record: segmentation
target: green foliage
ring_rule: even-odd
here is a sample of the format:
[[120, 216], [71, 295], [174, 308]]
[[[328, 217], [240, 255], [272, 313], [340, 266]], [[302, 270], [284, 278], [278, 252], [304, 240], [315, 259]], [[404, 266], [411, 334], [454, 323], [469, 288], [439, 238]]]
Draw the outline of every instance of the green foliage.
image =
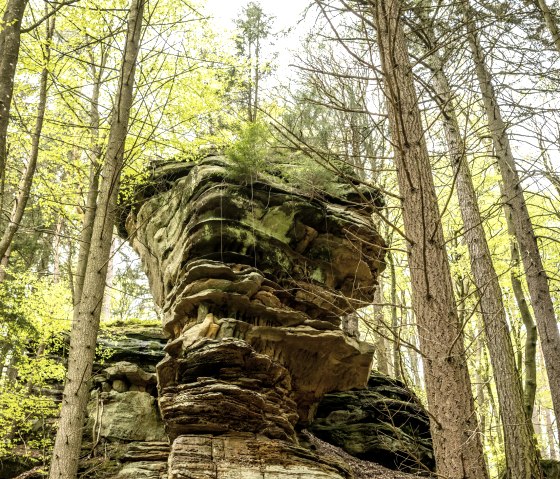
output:
[[296, 154], [292, 157], [289, 166], [283, 168], [283, 175], [291, 186], [305, 194], [312, 196], [321, 195], [329, 195], [336, 196], [341, 193], [341, 184], [337, 182], [337, 176], [333, 171], [314, 159], [301, 154]]
[[242, 124], [237, 141], [226, 151], [227, 155], [232, 162], [232, 175], [237, 178], [243, 181], [251, 182], [255, 180], [259, 174], [264, 172], [269, 162], [270, 149], [269, 145], [270, 135], [269, 128], [263, 123], [259, 122], [249, 123]]
[[51, 440], [49, 422], [58, 415], [58, 406], [53, 397], [46, 392], [54, 383], [61, 383], [64, 377], [65, 369], [60, 359], [64, 346], [64, 339], [69, 327], [72, 314], [72, 305], [68, 288], [62, 283], [55, 283], [30, 272], [25, 273], [12, 273], [11, 280], [0, 283], [0, 364], [5, 365], [0, 378], [0, 457], [5, 456], [17, 444], [24, 440], [27, 446], [33, 448], [43, 448], [49, 445]]

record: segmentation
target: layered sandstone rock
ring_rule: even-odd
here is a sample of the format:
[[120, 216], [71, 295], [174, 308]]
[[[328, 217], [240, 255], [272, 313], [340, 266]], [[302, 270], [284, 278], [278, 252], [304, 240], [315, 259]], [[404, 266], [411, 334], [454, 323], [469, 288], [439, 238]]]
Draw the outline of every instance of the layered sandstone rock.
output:
[[384, 268], [384, 243], [372, 224], [371, 214], [380, 200], [375, 189], [339, 184], [337, 197], [310, 197], [296, 191], [279, 177], [260, 175], [251, 183], [232, 176], [233, 165], [223, 157], [210, 157], [196, 164], [176, 163], [158, 165], [147, 185], [137, 193], [135, 205], [126, 213], [125, 232], [144, 263], [155, 301], [163, 312], [163, 328], [169, 338], [164, 359], [156, 367], [160, 410], [171, 445], [166, 469], [161, 461], [129, 461], [118, 476], [213, 479], [242, 478], [279, 479], [297, 477], [301, 479], [351, 477], [353, 473], [336, 462], [329, 462], [299, 446], [297, 431], [312, 421], [318, 402], [325, 393], [365, 387], [371, 370], [372, 348], [341, 329], [341, 321], [358, 308], [372, 302], [379, 272]]
[[378, 463], [390, 468], [414, 472], [424, 472], [434, 469], [435, 465], [430, 430], [429, 417], [419, 400], [403, 383], [373, 371], [365, 389], [326, 394], [319, 404], [315, 419], [310, 428], [311, 432], [324, 441], [340, 447], [353, 456]]
[[[218, 391], [221, 396], [253, 397], [261, 385], [247, 366], [235, 363], [236, 373], [245, 383], [221, 377], [220, 369], [184, 376], [182, 371], [195, 354], [204, 356], [204, 364], [223, 361], [219, 356], [229, 350], [227, 339], [235, 339], [257, 357], [264, 356], [283, 371], [281, 386], [265, 385], [277, 399], [275, 407], [257, 392], [265, 418], [259, 427], [252, 421], [227, 430], [256, 432], [273, 438], [293, 436], [294, 423], [306, 424], [311, 420], [315, 405], [325, 392], [364, 387], [371, 367], [372, 348], [340, 330], [341, 317], [372, 301], [378, 273], [383, 268], [384, 243], [373, 227], [371, 216], [374, 207], [369, 200], [378, 196], [374, 189], [340, 186], [341, 194], [335, 198], [310, 198], [297, 192], [277, 177], [262, 177], [247, 185], [231, 177], [232, 165], [222, 157], [210, 157], [197, 164], [165, 164], [156, 169], [149, 185], [137, 195], [137, 203], [126, 218], [125, 225], [131, 242], [142, 258], [156, 302], [163, 309], [165, 330], [171, 340], [166, 349], [168, 355], [157, 371], [163, 417], [171, 434], [194, 431], [188, 408], [198, 411], [194, 397]], [[220, 422], [213, 411], [208, 425], [199, 425], [199, 432], [217, 431], [215, 423]], [[200, 386], [193, 386], [199, 376], [205, 378]], [[211, 339], [215, 343], [200, 343], [201, 338]], [[232, 421], [224, 417], [222, 425]]]

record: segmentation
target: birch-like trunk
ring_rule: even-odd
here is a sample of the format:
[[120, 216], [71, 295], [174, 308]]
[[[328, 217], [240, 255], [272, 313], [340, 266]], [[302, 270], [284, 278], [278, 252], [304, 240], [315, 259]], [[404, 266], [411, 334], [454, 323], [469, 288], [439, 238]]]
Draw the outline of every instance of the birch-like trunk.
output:
[[135, 70], [139, 49], [145, 0], [134, 0], [130, 10], [127, 29], [127, 36], [120, 73], [118, 93], [112, 119], [107, 150], [103, 167], [103, 180], [100, 191], [98, 204], [93, 225], [90, 249], [84, 279], [84, 283], [76, 321], [73, 321], [70, 340], [67, 376], [63, 394], [61, 414], [54, 447], [49, 479], [76, 479], [86, 406], [89, 395], [89, 383], [91, 376], [108, 264], [110, 253], [113, 228], [115, 223], [120, 176], [123, 163], [125, 143], [133, 97]]
[[497, 160], [503, 181], [504, 201], [510, 211], [516, 239], [519, 245], [528, 287], [544, 358], [556, 417], [560, 417], [560, 336], [549, 287], [548, 277], [543, 265], [537, 240], [524, 196], [523, 189], [507, 133], [506, 125], [502, 117], [493, 85], [492, 76], [485, 62], [485, 56], [479, 40], [477, 27], [473, 20], [475, 12], [471, 8], [468, 0], [462, 0], [463, 17], [467, 30], [467, 39], [473, 58], [480, 89]]
[[370, 4], [375, 6], [375, 20], [384, 80], [384, 87], [399, 187], [402, 199], [404, 227], [409, 241], [409, 258], [414, 306], [423, 356], [425, 377], [437, 473], [449, 479], [484, 479], [488, 477], [480, 436], [464, 349], [462, 327], [459, 321], [435, 188], [413, 79], [413, 75], [400, 15], [401, 7], [399, 0], [378, 0]]

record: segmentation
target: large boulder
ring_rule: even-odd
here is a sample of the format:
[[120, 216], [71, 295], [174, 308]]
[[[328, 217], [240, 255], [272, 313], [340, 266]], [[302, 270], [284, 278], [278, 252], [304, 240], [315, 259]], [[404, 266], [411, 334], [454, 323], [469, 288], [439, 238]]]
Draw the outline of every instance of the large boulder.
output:
[[430, 431], [429, 418], [418, 398], [401, 382], [373, 372], [366, 389], [326, 394], [318, 406], [316, 417], [309, 429], [318, 437], [329, 443], [340, 447], [350, 454], [358, 458], [378, 463], [390, 468], [414, 472], [433, 471], [435, 465]]
[[167, 437], [164, 430], [164, 425], [160, 417], [155, 398], [147, 392], [132, 391], [118, 392], [113, 390], [109, 392], [94, 391], [88, 406], [88, 422], [87, 429], [92, 432], [94, 439], [98, 436], [104, 439], [112, 441], [166, 441]]
[[[180, 364], [180, 359], [199, 338], [219, 340], [230, 338], [242, 340], [258, 354], [266, 355], [288, 370], [300, 424], [309, 424], [315, 405], [324, 393], [365, 386], [373, 358], [373, 348], [341, 330], [341, 317], [372, 301], [379, 272], [384, 268], [385, 244], [370, 219], [380, 194], [374, 188], [341, 183], [337, 197], [309, 196], [295, 189], [278, 177], [261, 175], [248, 184], [231, 175], [235, 166], [224, 157], [213, 156], [196, 163], [170, 163], [157, 166], [147, 188], [138, 188], [135, 205], [128, 211], [124, 223], [127, 236], [140, 255], [148, 276], [155, 301], [163, 311], [163, 328], [172, 340], [166, 348], [166, 364]], [[160, 380], [161, 392], [168, 385]]]

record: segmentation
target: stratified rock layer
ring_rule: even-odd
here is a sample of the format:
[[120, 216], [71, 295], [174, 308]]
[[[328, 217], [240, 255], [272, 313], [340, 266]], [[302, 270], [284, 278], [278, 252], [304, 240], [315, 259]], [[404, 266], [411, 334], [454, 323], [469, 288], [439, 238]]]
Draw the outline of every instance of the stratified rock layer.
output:
[[293, 440], [295, 436], [294, 426], [297, 421], [296, 403], [291, 399], [291, 378], [287, 370], [268, 356], [256, 353], [246, 342], [230, 338], [215, 340], [204, 338], [195, 342], [178, 357], [169, 356], [157, 366], [160, 385], [160, 408], [170, 436], [174, 438], [181, 434], [204, 433], [222, 434], [231, 431], [244, 431], [262, 434], [272, 438]]
[[402, 383], [378, 373], [372, 373], [367, 389], [326, 394], [319, 404], [315, 420], [309, 430], [322, 440], [340, 447], [353, 456], [378, 463], [388, 467], [406, 471], [421, 472], [434, 469], [435, 464], [428, 416], [417, 397]]
[[268, 399], [261, 397], [263, 423], [259, 427], [251, 420], [234, 426], [230, 417], [218, 418], [219, 407], [212, 410], [204, 426], [204, 414], [198, 415], [198, 430], [216, 431], [216, 423], [229, 430], [257, 432], [271, 437], [294, 436], [285, 423], [293, 424], [293, 404], [295, 400], [299, 423], [306, 424], [312, 418], [314, 407], [324, 393], [365, 386], [372, 361], [372, 348], [340, 330], [341, 317], [372, 301], [378, 274], [383, 267], [384, 243], [373, 227], [371, 216], [374, 207], [363, 199], [376, 197], [376, 190], [350, 186], [336, 198], [311, 198], [297, 192], [278, 178], [269, 177], [247, 184], [231, 177], [232, 165], [222, 157], [211, 157], [197, 164], [171, 163], [156, 168], [149, 187], [137, 195], [137, 203], [125, 221], [130, 240], [142, 258], [156, 302], [163, 310], [165, 330], [172, 340], [166, 349], [168, 355], [158, 372], [162, 414], [171, 436], [194, 430], [193, 411], [197, 411], [196, 399], [220, 390], [220, 397], [236, 395], [240, 404], [243, 388], [248, 400], [256, 395], [249, 368], [238, 365], [240, 377], [251, 379], [246, 386], [235, 383], [236, 393], [226, 394], [225, 389], [233, 387], [230, 378], [226, 384], [219, 370], [213, 370], [198, 387], [196, 377], [182, 378], [168, 372], [174, 369], [182, 370], [192, 354], [193, 345], [201, 338], [215, 339], [217, 347], [203, 346], [206, 363], [218, 362], [227, 337], [242, 342], [256, 354], [268, 357], [275, 364], [273, 368], [285, 368], [289, 386], [285, 392], [273, 393], [286, 403], [272, 407]]
[[180, 437], [173, 443], [169, 460], [168, 479], [295, 479], [343, 479], [349, 477], [349, 473], [340, 466], [337, 467], [322, 460], [317, 456], [304, 449], [285, 442], [247, 434], [231, 434], [223, 436], [187, 435]]
[[[149, 277], [154, 299], [163, 312], [163, 327], [170, 340], [165, 349], [166, 355], [156, 368], [161, 415], [172, 444], [166, 472], [168, 479], [196, 478], [201, 479], [254, 478], [264, 479], [311, 478], [337, 479], [351, 475], [344, 467], [334, 466], [298, 446], [296, 429], [311, 422], [318, 402], [325, 393], [365, 387], [371, 367], [373, 348], [341, 329], [341, 319], [360, 307], [372, 302], [379, 272], [384, 268], [384, 242], [376, 232], [371, 217], [378, 194], [373, 188], [340, 185], [338, 197], [312, 197], [299, 193], [277, 177], [255, 175], [256, 180], [249, 183], [232, 175], [233, 165], [223, 157], [210, 157], [197, 164], [174, 163], [157, 166], [147, 187], [136, 195], [136, 202], [124, 221], [129, 239], [139, 253]], [[120, 476], [164, 477], [160, 460], [125, 466]]]

